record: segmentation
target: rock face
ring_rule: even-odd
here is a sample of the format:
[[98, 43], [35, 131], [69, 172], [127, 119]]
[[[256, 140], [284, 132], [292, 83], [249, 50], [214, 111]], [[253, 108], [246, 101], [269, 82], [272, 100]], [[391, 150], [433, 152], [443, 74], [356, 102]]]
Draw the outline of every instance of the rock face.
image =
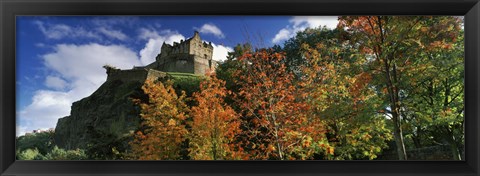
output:
[[124, 82], [120, 80], [109, 80], [96, 90], [92, 95], [72, 104], [71, 115], [59, 119], [55, 131], [55, 142], [59, 147], [67, 149], [86, 148], [95, 145], [99, 142], [93, 140], [101, 135], [109, 136], [114, 140], [121, 139], [131, 134], [138, 127], [139, 121], [139, 108], [134, 105], [130, 98], [141, 95], [141, 87], [143, 83], [139, 81]]

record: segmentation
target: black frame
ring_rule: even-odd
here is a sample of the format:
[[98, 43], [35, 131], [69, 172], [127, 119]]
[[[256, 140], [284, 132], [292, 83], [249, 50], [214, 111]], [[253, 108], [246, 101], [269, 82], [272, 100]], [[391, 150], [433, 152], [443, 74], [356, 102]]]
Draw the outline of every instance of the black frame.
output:
[[[480, 56], [480, 5], [479, 0], [228, 0], [155, 0], [105, 0], [101, 1], [89, 0], [0, 0], [1, 18], [0, 23], [1, 43], [0, 76], [0, 172], [2, 176], [13, 175], [338, 175], [451, 175], [478, 176], [480, 172], [480, 141], [479, 130], [480, 124], [478, 118], [480, 110], [479, 105], [479, 92], [480, 64], [478, 60]], [[466, 155], [464, 161], [15, 161], [15, 30], [15, 19], [16, 15], [452, 15], [465, 16], [465, 94], [465, 108]]]

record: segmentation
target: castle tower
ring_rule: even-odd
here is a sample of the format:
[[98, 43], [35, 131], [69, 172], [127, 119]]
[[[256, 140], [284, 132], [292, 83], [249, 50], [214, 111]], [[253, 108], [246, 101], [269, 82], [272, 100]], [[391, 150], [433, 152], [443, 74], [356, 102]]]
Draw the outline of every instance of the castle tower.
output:
[[175, 72], [190, 73], [202, 75], [209, 71], [215, 70], [216, 62], [212, 60], [213, 52], [213, 47], [211, 42], [207, 43], [202, 41], [198, 31], [195, 31], [192, 37], [184, 41], [182, 39], [179, 43], [174, 41], [173, 45], [163, 43], [162, 45], [160, 54], [156, 58], [155, 62], [147, 66], [147, 68], [167, 72]]

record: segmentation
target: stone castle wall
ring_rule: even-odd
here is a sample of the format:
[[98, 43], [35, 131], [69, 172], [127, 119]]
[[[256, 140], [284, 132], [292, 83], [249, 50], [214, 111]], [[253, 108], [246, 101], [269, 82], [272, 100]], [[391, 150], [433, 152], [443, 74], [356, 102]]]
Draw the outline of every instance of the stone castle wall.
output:
[[215, 69], [216, 63], [215, 61], [211, 60], [199, 59], [201, 58], [195, 58], [194, 61], [194, 74], [204, 75], [207, 71], [211, 71]]
[[119, 80], [123, 82], [138, 81], [142, 82], [142, 80], [145, 80], [147, 75], [147, 70], [143, 69], [133, 69], [129, 70], [118, 70], [114, 71], [109, 74], [108, 73], [107, 81], [115, 80]]
[[108, 74], [107, 81], [119, 80], [123, 82], [132, 82], [136, 81], [139, 82], [143, 82], [147, 79], [154, 80], [167, 76], [168, 75], [164, 72], [159, 71], [151, 69], [132, 69], [130, 70], [117, 70]]
[[164, 57], [156, 62], [156, 64], [153, 64], [150, 68], [166, 72], [177, 72], [190, 73], [194, 73], [194, 56], [189, 54], [183, 53], [179, 53], [181, 54], [174, 54], [167, 56], [169, 57]]

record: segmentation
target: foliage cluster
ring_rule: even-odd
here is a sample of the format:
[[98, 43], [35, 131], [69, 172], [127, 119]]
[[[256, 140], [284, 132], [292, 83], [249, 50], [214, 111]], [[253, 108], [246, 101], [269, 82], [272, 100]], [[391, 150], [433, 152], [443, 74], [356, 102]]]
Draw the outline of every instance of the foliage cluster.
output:
[[[451, 145], [452, 158], [459, 160], [463, 149], [463, 32], [461, 28], [461, 19], [457, 17], [398, 16], [341, 16], [337, 29], [318, 28], [299, 31], [295, 37], [285, 42], [284, 46], [274, 46], [270, 48], [252, 48], [250, 44], [237, 45], [226, 61], [220, 64], [215, 74], [202, 81], [200, 89], [187, 98], [173, 94], [171, 86], [158, 83], [152, 85], [162, 90], [154, 93], [150, 83], [144, 89], [150, 99], [139, 103], [142, 107], [142, 117], [144, 121], [157, 121], [144, 124], [139, 133], [158, 133], [154, 139], [136, 138], [136, 142], [159, 142], [175, 150], [175, 158], [167, 159], [178, 159], [182, 149], [174, 147], [182, 144], [187, 150], [182, 158], [206, 160], [228, 159], [281, 160], [334, 159], [375, 159], [382, 155], [383, 150], [394, 149], [401, 161], [407, 159], [407, 149], [416, 149], [438, 145]], [[134, 146], [133, 150], [137, 159], [152, 155], [151, 148]], [[160, 136], [171, 133], [177, 134], [174, 143]], [[151, 99], [165, 99], [160, 97], [175, 97], [156, 105]], [[190, 98], [194, 103], [187, 107], [180, 102]], [[158, 107], [169, 106], [168, 110], [161, 114]], [[168, 124], [179, 128], [174, 131], [168, 131]], [[162, 128], [154, 132], [147, 130], [152, 128]], [[161, 92], [161, 96], [151, 97]], [[164, 114], [172, 114], [165, 119]], [[182, 109], [173, 113], [169, 111]]]

